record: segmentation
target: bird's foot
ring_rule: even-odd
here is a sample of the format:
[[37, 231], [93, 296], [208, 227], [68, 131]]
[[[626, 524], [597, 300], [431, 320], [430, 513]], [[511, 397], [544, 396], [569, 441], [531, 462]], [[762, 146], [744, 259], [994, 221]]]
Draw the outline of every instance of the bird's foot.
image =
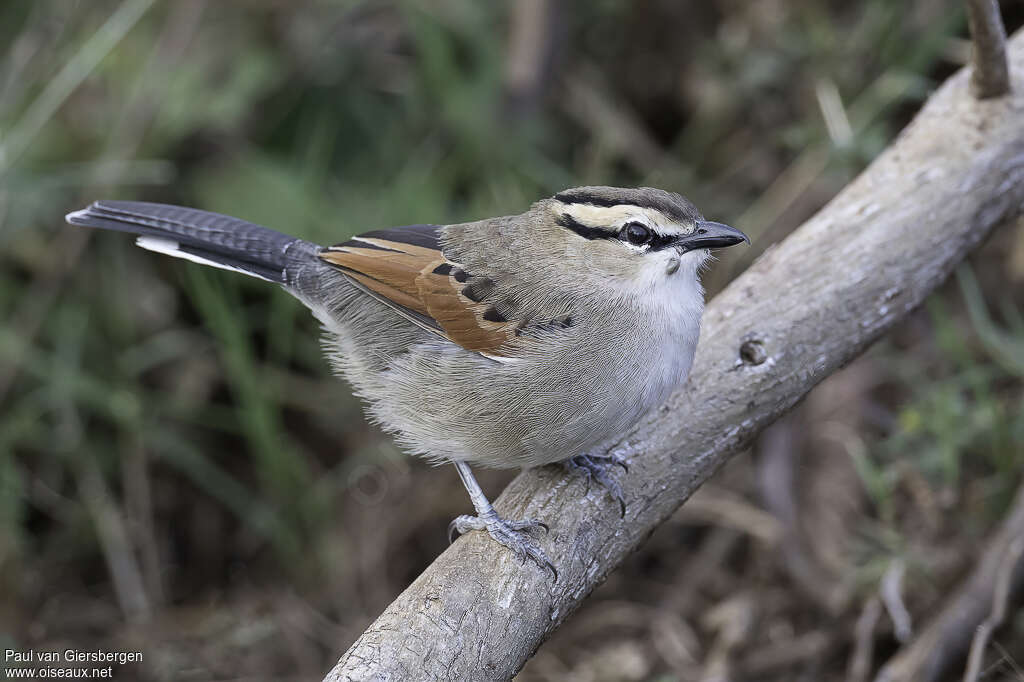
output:
[[507, 548], [522, 561], [530, 559], [541, 568], [551, 571], [556, 581], [558, 577], [557, 571], [537, 542], [531, 537], [531, 533], [542, 529], [546, 534], [549, 529], [547, 525], [536, 519], [516, 520], [508, 520], [500, 517], [493, 511], [489, 514], [483, 514], [479, 516], [463, 515], [456, 518], [449, 524], [449, 542], [454, 541], [456, 534], [461, 535], [472, 530], [485, 530], [497, 542]]
[[625, 501], [621, 486], [611, 473], [611, 469], [616, 466], [621, 467], [627, 474], [629, 469], [625, 459], [617, 455], [598, 456], [594, 455], [578, 455], [568, 459], [563, 463], [569, 472], [581, 472], [587, 477], [588, 491], [590, 483], [593, 481], [608, 491], [609, 495], [620, 504], [620, 516], [624, 517], [626, 508]]

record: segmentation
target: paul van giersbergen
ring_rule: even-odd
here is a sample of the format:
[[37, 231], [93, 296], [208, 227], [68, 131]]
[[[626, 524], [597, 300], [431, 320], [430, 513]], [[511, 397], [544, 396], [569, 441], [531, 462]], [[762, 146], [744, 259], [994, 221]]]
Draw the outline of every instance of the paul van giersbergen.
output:
[[58, 651], [38, 651], [33, 650], [19, 651], [12, 649], [5, 649], [5, 663], [55, 663], [59, 662], [72, 663], [115, 663], [120, 665], [142, 662], [142, 652], [103, 651], [99, 650], [86, 651], [75, 649], [66, 649], [62, 652]]

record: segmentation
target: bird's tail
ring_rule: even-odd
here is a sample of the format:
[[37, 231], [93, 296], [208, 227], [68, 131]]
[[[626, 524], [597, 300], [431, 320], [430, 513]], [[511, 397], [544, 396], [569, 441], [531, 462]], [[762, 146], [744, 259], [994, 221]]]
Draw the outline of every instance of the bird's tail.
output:
[[68, 214], [65, 218], [69, 224], [126, 232], [137, 235], [136, 245], [150, 250], [208, 265], [245, 274], [285, 285], [291, 284], [301, 266], [315, 260], [315, 254], [321, 249], [318, 245], [239, 219], [215, 213], [163, 204], [128, 201], [98, 201], [84, 209]]

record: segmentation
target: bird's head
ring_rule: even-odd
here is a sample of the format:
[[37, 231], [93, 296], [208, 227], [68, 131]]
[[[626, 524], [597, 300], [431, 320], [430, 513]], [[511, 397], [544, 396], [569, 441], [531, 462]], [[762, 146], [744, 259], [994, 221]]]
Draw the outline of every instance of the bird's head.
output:
[[728, 247], [749, 240], [741, 231], [723, 224], [706, 221], [692, 203], [678, 194], [652, 188], [632, 189], [594, 186], [568, 189], [538, 203], [533, 210], [541, 214], [546, 239], [556, 246], [552, 249], [579, 270], [582, 277], [595, 276], [630, 289], [658, 288], [663, 285], [675, 287], [696, 285], [700, 267], [709, 259], [709, 249]]

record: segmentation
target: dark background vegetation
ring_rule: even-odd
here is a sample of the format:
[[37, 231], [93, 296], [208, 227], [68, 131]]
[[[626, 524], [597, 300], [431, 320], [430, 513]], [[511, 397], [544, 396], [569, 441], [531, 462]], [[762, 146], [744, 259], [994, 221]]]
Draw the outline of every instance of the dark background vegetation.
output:
[[[286, 294], [260, 282], [145, 253], [123, 235], [76, 231], [63, 225], [63, 214], [99, 197], [152, 199], [222, 211], [328, 244], [369, 229], [420, 222], [446, 223], [522, 211], [536, 199], [579, 184], [652, 185], [683, 192], [714, 218], [747, 230], [755, 246], [725, 254], [707, 281], [711, 294], [828, 200], [888, 144], [936, 86], [966, 60], [966, 26], [960, 0], [817, 2], [812, 0], [495, 3], [461, 0], [359, 2], [14, 0], [0, 9], [0, 648], [142, 650], [146, 662], [116, 670], [117, 679], [318, 679], [356, 636], [444, 547], [447, 521], [470, 508], [454, 472], [407, 458], [369, 425], [344, 384], [329, 377], [310, 314]], [[882, 578], [897, 579], [915, 629], [941, 607], [1011, 503], [1024, 463], [1024, 227], [999, 231], [926, 305], [854, 364], [832, 378], [699, 493], [540, 650], [521, 675], [524, 680], [690, 680], [725, 675], [738, 680], [844, 679], [854, 645], [854, 622], [878, 595]], [[987, 679], [1024, 679], [1024, 615], [1016, 608], [989, 652]], [[891, 618], [884, 612], [870, 632], [875, 669], [901, 646]], [[1010, 30], [1024, 20], [1024, 3], [1004, 3]], [[483, 473], [484, 486], [495, 495], [511, 473]]]

